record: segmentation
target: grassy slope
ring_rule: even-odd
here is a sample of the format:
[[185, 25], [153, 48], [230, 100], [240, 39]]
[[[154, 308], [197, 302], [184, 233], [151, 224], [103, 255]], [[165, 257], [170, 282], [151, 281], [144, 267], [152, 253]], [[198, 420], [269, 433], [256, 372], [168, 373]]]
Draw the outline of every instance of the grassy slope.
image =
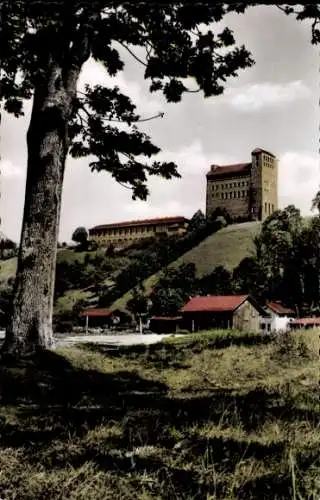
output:
[[[201, 275], [209, 273], [215, 266], [222, 265], [229, 269], [233, 269], [239, 262], [253, 250], [253, 236], [259, 229], [260, 223], [244, 223], [230, 226], [207, 238], [196, 247], [186, 253], [170, 265], [179, 265], [184, 262], [195, 262], [198, 274]], [[59, 299], [57, 304], [56, 311], [59, 312], [71, 310], [75, 302], [81, 299], [94, 298], [91, 293], [80, 289], [76, 289], [69, 292]], [[15, 258], [0, 262], [0, 282], [5, 283], [8, 278], [14, 276], [16, 271], [16, 259]], [[59, 249], [57, 258], [58, 262], [65, 260], [70, 262], [76, 260], [82, 262], [87, 252], [77, 252], [71, 249]], [[113, 308], [124, 308], [127, 302], [131, 297], [131, 292], [128, 292], [113, 304]], [[146, 278], [144, 284], [148, 293], [157, 281], [159, 273]]]
[[262, 223], [256, 222], [245, 223], [232, 225], [222, 229], [217, 233], [205, 239], [196, 247], [187, 252], [175, 262], [175, 266], [184, 263], [195, 263], [198, 276], [202, 276], [211, 273], [214, 267], [221, 265], [231, 271], [236, 267], [243, 258], [253, 254], [254, 250], [253, 239], [260, 229]]
[[139, 346], [118, 349], [98, 346], [67, 349], [47, 354], [35, 363], [9, 369], [1, 367], [0, 386], [0, 493], [2, 498], [23, 500], [58, 499], [90, 500], [205, 499], [317, 500], [320, 493], [318, 370], [319, 332], [295, 333], [291, 340], [263, 343], [260, 336], [223, 332], [214, 332], [187, 336], [149, 347]]
[[[260, 222], [247, 222], [249, 223], [236, 224], [225, 228], [210, 236], [204, 240], [197, 246], [191, 249], [170, 265], [177, 266], [183, 263], [187, 263], [191, 262], [195, 264], [198, 276], [202, 276], [208, 274], [213, 271], [214, 267], [222, 265], [230, 270], [237, 266], [244, 257], [248, 256], [254, 251], [253, 238], [258, 232], [261, 226]], [[123, 309], [128, 301], [132, 296], [132, 292], [129, 291], [111, 305], [113, 309]], [[147, 293], [149, 293], [158, 280], [159, 273], [158, 273], [147, 278], [144, 282], [144, 286]]]

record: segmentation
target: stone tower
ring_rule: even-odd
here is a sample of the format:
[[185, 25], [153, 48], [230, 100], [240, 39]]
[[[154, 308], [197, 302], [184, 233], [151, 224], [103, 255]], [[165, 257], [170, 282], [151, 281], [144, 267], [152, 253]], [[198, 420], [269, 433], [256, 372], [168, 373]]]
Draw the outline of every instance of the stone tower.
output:
[[206, 214], [208, 218], [218, 207], [226, 209], [234, 219], [259, 220], [264, 220], [278, 208], [278, 200], [277, 159], [273, 154], [257, 147], [251, 154], [251, 162], [242, 163], [238, 163], [230, 165], [211, 165], [210, 171], [206, 175], [207, 186], [206, 193]]
[[251, 168], [251, 180], [250, 205], [249, 210], [251, 214], [251, 218], [257, 220], [264, 220], [278, 208], [278, 159], [271, 153], [259, 148], [255, 148], [251, 154], [252, 159]]

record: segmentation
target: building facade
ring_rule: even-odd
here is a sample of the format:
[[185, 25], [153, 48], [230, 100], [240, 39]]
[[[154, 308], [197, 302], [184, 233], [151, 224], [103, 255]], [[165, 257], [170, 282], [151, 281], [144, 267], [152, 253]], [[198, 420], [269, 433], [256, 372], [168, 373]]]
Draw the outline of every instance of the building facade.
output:
[[251, 162], [223, 166], [217, 165], [212, 165], [210, 170], [206, 176], [207, 180], [206, 199], [206, 215], [210, 216], [216, 208], [220, 207], [226, 209], [231, 216], [245, 218], [249, 220], [264, 220], [275, 211], [278, 209], [278, 160], [273, 154], [257, 147], [251, 154]]
[[267, 317], [261, 318], [260, 326], [263, 331], [276, 333], [277, 332], [288, 331], [290, 327], [290, 323], [295, 320], [293, 319], [296, 317], [296, 313], [293, 309], [285, 307], [279, 302], [266, 302], [265, 310], [268, 315]]
[[116, 247], [120, 247], [148, 238], [157, 237], [163, 235], [182, 235], [187, 231], [188, 225], [188, 221], [185, 217], [178, 216], [174, 217], [167, 217], [123, 222], [96, 226], [89, 230], [89, 239], [97, 242], [98, 244], [107, 246], [111, 244]]

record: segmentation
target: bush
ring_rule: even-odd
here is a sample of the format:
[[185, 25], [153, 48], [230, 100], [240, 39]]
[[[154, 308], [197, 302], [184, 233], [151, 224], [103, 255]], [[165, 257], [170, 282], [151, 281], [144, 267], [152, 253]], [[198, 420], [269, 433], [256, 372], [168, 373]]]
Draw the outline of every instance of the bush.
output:
[[310, 338], [308, 343], [308, 336], [313, 335], [311, 332], [299, 332], [288, 331], [272, 335], [273, 349], [271, 357], [276, 360], [288, 361], [299, 358], [306, 359], [311, 359], [315, 358], [315, 345], [313, 345], [312, 338]]
[[78, 324], [78, 314], [72, 311], [71, 311], [60, 314], [54, 315], [53, 320], [53, 329], [55, 333], [67, 333], [72, 332], [74, 326]]

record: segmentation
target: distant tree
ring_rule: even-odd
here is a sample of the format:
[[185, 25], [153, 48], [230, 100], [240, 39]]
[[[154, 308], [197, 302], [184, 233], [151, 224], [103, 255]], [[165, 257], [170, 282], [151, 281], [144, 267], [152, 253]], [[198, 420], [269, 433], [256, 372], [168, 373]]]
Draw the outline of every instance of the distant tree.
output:
[[151, 311], [153, 315], [166, 316], [176, 316], [183, 305], [196, 290], [196, 269], [194, 264], [190, 263], [186, 263], [176, 268], [171, 268], [167, 269], [154, 288], [150, 296], [152, 303]]
[[206, 218], [202, 211], [198, 210], [192, 217], [189, 221], [188, 228], [188, 232], [193, 232], [200, 231], [205, 228], [206, 224]]
[[77, 243], [79, 243], [81, 247], [86, 247], [88, 242], [88, 232], [85, 227], [79, 227], [75, 229], [72, 235], [72, 240]]
[[264, 299], [265, 295], [266, 282], [267, 278], [262, 268], [256, 258], [252, 257], [246, 257], [240, 262], [238, 266], [234, 269], [232, 277], [232, 287], [235, 293], [241, 293], [254, 295], [253, 296], [258, 299]]
[[81, 311], [83, 311], [87, 306], [87, 301], [83, 299], [80, 299], [73, 305], [72, 310], [76, 315], [79, 315]]
[[127, 309], [134, 314], [135, 317], [140, 316], [138, 315], [146, 314], [148, 310], [148, 300], [145, 294], [144, 288], [141, 285], [134, 288], [132, 298], [128, 301], [127, 305]]
[[15, 256], [17, 251], [17, 244], [13, 241], [7, 238], [2, 238], [4, 239], [0, 239], [0, 258], [3, 259], [7, 259]]
[[214, 211], [209, 215], [207, 219], [209, 223], [211, 223], [215, 221], [218, 217], [222, 217], [226, 222], [227, 224], [231, 224], [232, 222], [232, 218], [230, 214], [225, 207], [216, 207]]
[[114, 257], [115, 255], [115, 248], [113, 244], [110, 244], [107, 249], [106, 252], [106, 256], [109, 257]]
[[319, 190], [312, 201], [312, 210], [317, 210], [320, 215], [320, 190]]
[[232, 293], [232, 278], [231, 274], [227, 269], [222, 266], [217, 266], [211, 273], [202, 277], [199, 281], [198, 287], [201, 295], [224, 295]]

